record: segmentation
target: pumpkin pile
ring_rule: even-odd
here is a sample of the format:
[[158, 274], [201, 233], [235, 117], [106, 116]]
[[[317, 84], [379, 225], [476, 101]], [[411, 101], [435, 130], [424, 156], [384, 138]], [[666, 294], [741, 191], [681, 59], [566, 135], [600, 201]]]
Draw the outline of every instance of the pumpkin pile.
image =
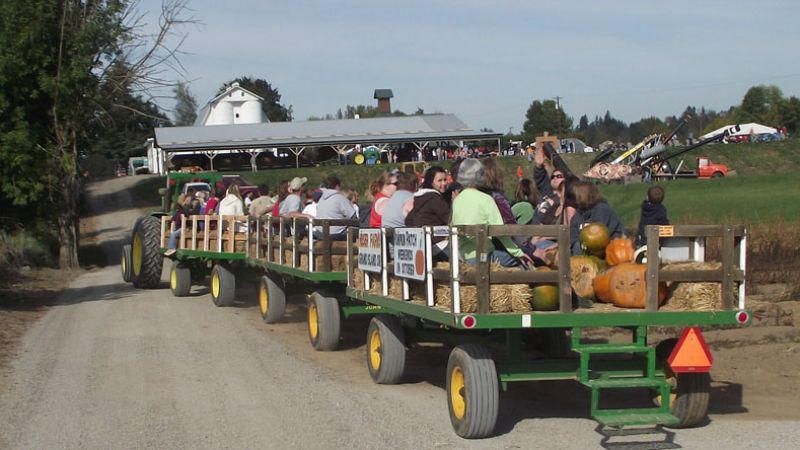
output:
[[[610, 240], [608, 230], [603, 224], [593, 223], [582, 228], [579, 238], [586, 255], [570, 257], [571, 285], [576, 296], [581, 299], [609, 303], [622, 308], [646, 308], [646, 265], [633, 263], [635, 249], [632, 240], [624, 237]], [[666, 298], [666, 284], [659, 283], [658, 304], [663, 304]]]

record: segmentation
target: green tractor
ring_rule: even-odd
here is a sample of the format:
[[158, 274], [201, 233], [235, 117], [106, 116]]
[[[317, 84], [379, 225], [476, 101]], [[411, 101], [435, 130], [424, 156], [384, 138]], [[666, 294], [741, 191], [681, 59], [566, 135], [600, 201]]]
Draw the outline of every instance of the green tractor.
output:
[[162, 198], [160, 210], [138, 218], [133, 227], [130, 242], [123, 245], [121, 257], [121, 269], [123, 281], [132, 282], [135, 287], [140, 288], [150, 289], [159, 287], [163, 265], [162, 242], [162, 217], [172, 215], [180, 195], [190, 192], [205, 191], [211, 192], [215, 190], [224, 189], [234, 183], [239, 185], [240, 191], [243, 195], [251, 191], [257, 192], [257, 187], [249, 185], [240, 175], [224, 175], [215, 172], [195, 173], [181, 173], [177, 172], [169, 174], [166, 178], [166, 186], [158, 190]]

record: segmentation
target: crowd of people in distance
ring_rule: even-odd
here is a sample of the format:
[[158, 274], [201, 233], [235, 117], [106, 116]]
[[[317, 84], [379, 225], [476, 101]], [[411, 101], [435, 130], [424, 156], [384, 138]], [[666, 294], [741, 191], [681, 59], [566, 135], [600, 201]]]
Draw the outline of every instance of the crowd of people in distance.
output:
[[[251, 199], [242, 198], [237, 185], [232, 185], [225, 191], [218, 190], [206, 201], [203, 192], [181, 194], [173, 220], [178, 225], [169, 238], [168, 252], [174, 252], [184, 217], [199, 214], [271, 216], [348, 220], [356, 222], [363, 228], [384, 228], [463, 225], [502, 225], [507, 224], [570, 225], [570, 253], [576, 256], [583, 253], [578, 236], [582, 227], [590, 223], [602, 223], [607, 227], [611, 238], [623, 236], [624, 228], [617, 214], [603, 198], [597, 186], [575, 176], [559, 158], [552, 162], [541, 148], [533, 154], [533, 179], [519, 178], [513, 200], [505, 196], [507, 178], [496, 158], [470, 158], [456, 159], [448, 171], [440, 166], [430, 166], [421, 178], [415, 173], [401, 172], [397, 169], [383, 173], [371, 182], [361, 204], [357, 192], [342, 189], [341, 180], [335, 175], [326, 175], [318, 187], [307, 189], [308, 178], [302, 177], [280, 181], [276, 196], [270, 196], [266, 185], [259, 186], [259, 196]], [[554, 238], [534, 236], [493, 237], [489, 242], [490, 260], [504, 266], [528, 268], [545, 264], [548, 253], [558, 248]], [[643, 204], [636, 243], [642, 245], [645, 225], [669, 223], [663, 205], [664, 189], [656, 185], [648, 190], [648, 199]], [[461, 241], [459, 258], [469, 264], [475, 264], [476, 256], [476, 239], [466, 238]], [[434, 256], [437, 261], [453, 259], [446, 238], [434, 237]], [[347, 227], [342, 224], [329, 227], [329, 239], [347, 240]], [[304, 234], [310, 231], [316, 239], [321, 238], [321, 227], [315, 225], [314, 230], [292, 230]]]

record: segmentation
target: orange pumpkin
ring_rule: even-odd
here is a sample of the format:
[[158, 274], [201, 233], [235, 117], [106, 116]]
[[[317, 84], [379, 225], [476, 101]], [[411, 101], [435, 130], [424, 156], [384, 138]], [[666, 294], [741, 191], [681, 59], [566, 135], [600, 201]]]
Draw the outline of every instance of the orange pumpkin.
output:
[[[641, 309], [646, 307], [646, 274], [647, 266], [643, 264], [623, 263], [614, 267], [609, 282], [611, 295], [614, 305], [623, 308], [636, 308]], [[666, 298], [666, 284], [660, 283], [658, 291], [658, 302], [659, 306], [663, 304]]]
[[605, 250], [606, 263], [611, 266], [616, 266], [616, 265], [633, 261], [635, 252], [632, 240], [627, 238], [617, 238], [610, 241]]
[[594, 293], [597, 300], [604, 303], [613, 303], [613, 298], [611, 290], [611, 278], [614, 268], [610, 268], [604, 272], [599, 274], [594, 278], [593, 283]]
[[609, 232], [607, 227], [600, 223], [590, 223], [582, 228], [579, 235], [579, 241], [589, 254], [600, 255], [609, 243]]

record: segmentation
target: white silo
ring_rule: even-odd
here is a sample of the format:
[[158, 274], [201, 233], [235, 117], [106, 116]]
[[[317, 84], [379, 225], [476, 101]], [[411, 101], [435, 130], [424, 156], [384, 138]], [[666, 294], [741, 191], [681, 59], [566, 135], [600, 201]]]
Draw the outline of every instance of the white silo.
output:
[[241, 105], [240, 109], [239, 117], [236, 123], [261, 123], [267, 121], [263, 113], [261, 103], [257, 100], [247, 100]]
[[233, 104], [224, 100], [220, 101], [213, 107], [206, 125], [226, 125], [233, 124], [234, 122]]

